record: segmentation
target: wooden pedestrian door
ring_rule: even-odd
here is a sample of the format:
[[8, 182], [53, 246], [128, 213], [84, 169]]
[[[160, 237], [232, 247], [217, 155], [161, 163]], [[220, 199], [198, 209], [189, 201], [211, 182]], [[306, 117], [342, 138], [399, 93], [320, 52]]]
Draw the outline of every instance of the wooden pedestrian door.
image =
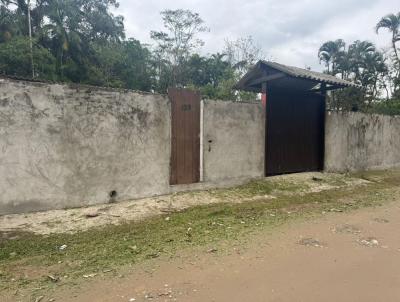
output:
[[323, 170], [324, 161], [325, 97], [315, 93], [294, 92], [289, 93], [280, 89], [278, 90], [272, 90], [268, 93], [268, 97], [266, 119], [266, 176], [281, 174]]
[[171, 102], [172, 114], [172, 129], [170, 183], [171, 185], [196, 183], [200, 181], [200, 97], [200, 93], [188, 89], [170, 88], [168, 94]]

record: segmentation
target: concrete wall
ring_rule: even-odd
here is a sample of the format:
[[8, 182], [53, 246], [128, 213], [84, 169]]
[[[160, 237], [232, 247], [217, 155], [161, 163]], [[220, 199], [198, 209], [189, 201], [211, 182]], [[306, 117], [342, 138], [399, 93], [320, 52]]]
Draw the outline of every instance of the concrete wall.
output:
[[202, 119], [204, 183], [191, 185], [169, 186], [170, 160], [171, 105], [167, 96], [76, 85], [64, 85], [0, 79], [0, 214], [17, 213], [74, 207], [132, 199], [188, 190], [221, 187], [241, 183], [247, 179], [264, 176], [264, 115], [261, 105], [216, 101], [205, 101]]
[[335, 172], [358, 171], [372, 169], [380, 169], [391, 168], [400, 166], [400, 117], [394, 117], [379, 115], [371, 115], [360, 113], [344, 113], [328, 112], [326, 122], [325, 170], [329, 172]]
[[[63, 85], [0, 79], [0, 214], [16, 213], [73, 207], [159, 195], [186, 190], [221, 187], [241, 183], [246, 180], [264, 176], [264, 155], [265, 137], [264, 110], [260, 104], [204, 100], [202, 107], [202, 167], [203, 183], [193, 185], [169, 186], [170, 156], [171, 106], [167, 96], [75, 85]], [[327, 113], [325, 170], [339, 172], [400, 166], [400, 118], [356, 113], [332, 113]]]
[[[58, 208], [82, 206], [97, 203], [106, 203], [113, 199], [120, 200], [165, 193], [169, 192], [170, 126], [170, 106], [168, 98], [160, 95], [146, 94], [97, 88], [26, 82], [2, 79], [0, 83], [0, 214], [35, 211]], [[116, 197], [109, 197], [112, 191], [116, 192]]]
[[203, 122], [203, 156], [204, 160], [203, 173], [204, 181], [217, 181], [225, 179], [251, 178], [264, 177], [264, 158], [265, 138], [264, 131], [265, 127], [264, 112], [261, 104], [229, 102], [223, 101], [204, 101]]

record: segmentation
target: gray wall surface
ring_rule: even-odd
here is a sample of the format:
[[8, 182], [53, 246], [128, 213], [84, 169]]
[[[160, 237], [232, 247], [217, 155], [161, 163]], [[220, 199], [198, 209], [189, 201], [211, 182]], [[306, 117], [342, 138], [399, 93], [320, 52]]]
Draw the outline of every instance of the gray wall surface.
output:
[[224, 179], [247, 178], [255, 178], [264, 176], [265, 122], [264, 117], [264, 112], [262, 104], [229, 102], [225, 101], [204, 101], [203, 122], [203, 157], [204, 161], [203, 172], [204, 181], [216, 181]]
[[98, 203], [106, 203], [110, 201], [110, 192], [117, 191], [116, 200], [121, 200], [165, 193], [169, 192], [170, 126], [170, 106], [168, 98], [164, 96], [82, 86], [73, 86], [19, 81], [0, 79], [0, 214], [25, 212], [59, 208], [83, 206]]
[[[169, 186], [171, 138], [171, 105], [167, 96], [76, 85], [64, 85], [0, 79], [0, 214], [17, 213], [74, 207], [152, 196], [187, 190], [217, 187], [240, 183], [247, 179], [264, 177], [265, 115], [261, 104], [207, 100], [203, 102], [202, 127], [203, 183], [186, 186]], [[326, 121], [325, 171], [340, 172], [382, 168], [400, 167], [400, 117], [394, 117], [356, 113], [339, 113], [329, 112]], [[118, 195], [110, 197], [112, 191]]]
[[400, 167], [400, 117], [394, 117], [379, 115], [374, 115], [359, 113], [346, 113], [328, 112], [326, 120], [325, 166], [325, 171], [332, 172], [361, 171], [371, 169], [383, 169], [396, 167]]
[[[139, 198], [189, 190], [222, 187], [232, 184], [239, 184], [248, 179], [264, 176], [264, 115], [261, 105], [218, 101], [204, 101], [203, 124], [203, 151], [204, 183], [176, 186], [169, 186], [171, 138], [171, 104], [167, 96], [87, 86], [54, 84], [4, 79], [0, 80], [0, 214], [18, 213], [84, 206]], [[109, 196], [112, 191], [118, 194], [114, 197]]]

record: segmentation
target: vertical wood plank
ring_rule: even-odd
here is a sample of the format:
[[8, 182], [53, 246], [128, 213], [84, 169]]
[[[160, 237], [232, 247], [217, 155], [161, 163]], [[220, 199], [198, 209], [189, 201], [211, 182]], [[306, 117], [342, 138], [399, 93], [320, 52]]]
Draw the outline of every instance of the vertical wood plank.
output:
[[267, 104], [267, 111], [266, 166], [267, 175], [275, 175], [311, 171], [318, 171], [323, 169], [324, 155], [324, 141], [325, 133], [324, 129], [325, 117], [325, 98], [317, 94], [303, 93], [291, 93], [281, 90], [273, 90], [269, 92], [269, 98]]
[[172, 88], [168, 90], [171, 103], [172, 112], [171, 116], [172, 120], [171, 125], [172, 129], [171, 156], [171, 173], [170, 182], [172, 185], [177, 184], [188, 184], [200, 181], [200, 93], [185, 89]]

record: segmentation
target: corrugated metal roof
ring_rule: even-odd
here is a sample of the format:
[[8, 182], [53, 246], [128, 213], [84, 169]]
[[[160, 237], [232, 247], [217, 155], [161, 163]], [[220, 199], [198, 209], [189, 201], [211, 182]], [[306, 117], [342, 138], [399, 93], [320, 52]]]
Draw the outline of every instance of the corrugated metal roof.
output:
[[278, 70], [291, 76], [301, 78], [313, 80], [318, 82], [327, 83], [333, 85], [337, 85], [347, 87], [361, 87], [356, 84], [346, 80], [344, 80], [328, 74], [317, 72], [292, 66], [285, 65], [274, 62], [264, 61], [260, 62], [265, 65]]
[[[346, 80], [341, 79], [334, 76], [323, 73], [313, 71], [292, 66], [285, 65], [274, 62], [266, 61], [259, 61], [235, 86], [236, 89], [250, 90], [252, 91], [260, 89], [260, 84], [264, 79], [271, 85], [278, 85], [284, 88], [295, 88], [302, 87], [306, 90], [310, 90], [318, 84], [327, 84], [326, 90], [350, 87], [362, 88], [361, 86]], [[277, 73], [282, 74], [282, 77], [272, 75]]]

